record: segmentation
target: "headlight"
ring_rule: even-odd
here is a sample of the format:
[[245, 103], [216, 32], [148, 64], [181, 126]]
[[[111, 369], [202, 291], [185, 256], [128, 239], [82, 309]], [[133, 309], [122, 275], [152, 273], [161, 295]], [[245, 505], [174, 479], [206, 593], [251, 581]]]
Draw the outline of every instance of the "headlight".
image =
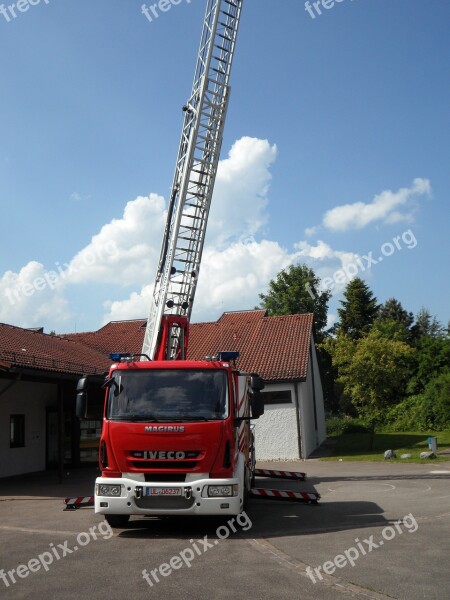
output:
[[113, 484], [97, 484], [97, 491], [96, 489], [97, 496], [110, 496], [117, 497], [121, 495], [121, 485]]
[[224, 486], [208, 486], [208, 497], [223, 497], [238, 496], [238, 485], [226, 485]]

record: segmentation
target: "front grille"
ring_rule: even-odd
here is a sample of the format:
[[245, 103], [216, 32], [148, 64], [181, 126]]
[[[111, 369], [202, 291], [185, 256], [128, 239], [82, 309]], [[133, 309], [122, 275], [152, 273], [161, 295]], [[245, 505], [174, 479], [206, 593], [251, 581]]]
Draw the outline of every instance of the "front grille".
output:
[[147, 497], [146, 496], [139, 498], [135, 498], [136, 505], [140, 508], [145, 509], [184, 509], [192, 507], [195, 501], [195, 498], [186, 499], [184, 496], [174, 497], [165, 496]]
[[191, 450], [171, 451], [149, 451], [137, 450], [129, 452], [132, 458], [143, 459], [157, 460], [162, 458], [166, 460], [170, 457], [164, 456], [158, 456], [162, 454], [166, 455], [171, 453], [174, 454], [182, 453], [182, 458], [177, 457], [177, 460], [195, 459], [202, 455], [200, 451]]
[[132, 466], [136, 469], [143, 469], [141, 468], [150, 469], [184, 469], [182, 470], [194, 469], [197, 465], [197, 463], [193, 461], [133, 461]]
[[146, 482], [186, 482], [186, 474], [170, 473], [166, 474], [162, 474], [146, 473], [144, 476]]

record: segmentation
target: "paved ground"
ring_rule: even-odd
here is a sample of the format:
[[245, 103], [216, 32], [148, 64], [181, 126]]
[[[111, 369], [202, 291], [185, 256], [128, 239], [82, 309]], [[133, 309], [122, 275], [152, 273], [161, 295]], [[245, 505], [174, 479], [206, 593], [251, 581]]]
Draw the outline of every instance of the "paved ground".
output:
[[[426, 600], [450, 600], [449, 551], [450, 515], [450, 464], [334, 463], [311, 460], [301, 463], [259, 464], [263, 467], [308, 471], [308, 484], [262, 481], [261, 485], [293, 489], [315, 489], [323, 496], [320, 505], [312, 506], [261, 500], [251, 501], [246, 518], [225, 527], [226, 521], [133, 519], [128, 529], [115, 531], [113, 535], [91, 508], [63, 513], [62, 498], [73, 495], [91, 495], [95, 470], [72, 472], [61, 485], [49, 474], [0, 481], [0, 591], [3, 599], [81, 598], [104, 599], [133, 597], [137, 598], [218, 599], [241, 598], [289, 600], [303, 598], [323, 600], [344, 598]], [[151, 585], [142, 578], [146, 568]], [[152, 569], [160, 581], [156, 583]]]

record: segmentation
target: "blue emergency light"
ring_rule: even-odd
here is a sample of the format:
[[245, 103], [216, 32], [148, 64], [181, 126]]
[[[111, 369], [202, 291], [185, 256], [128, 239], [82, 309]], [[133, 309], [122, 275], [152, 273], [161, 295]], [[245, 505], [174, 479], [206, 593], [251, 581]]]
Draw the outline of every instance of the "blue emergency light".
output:
[[132, 357], [131, 353], [110, 353], [109, 358], [114, 362], [120, 362], [125, 359], [126, 360], [128, 360], [132, 358]]
[[240, 354], [239, 352], [235, 351], [222, 351], [224, 352], [219, 352], [217, 356], [218, 360], [222, 362], [228, 362], [235, 361], [239, 358]]

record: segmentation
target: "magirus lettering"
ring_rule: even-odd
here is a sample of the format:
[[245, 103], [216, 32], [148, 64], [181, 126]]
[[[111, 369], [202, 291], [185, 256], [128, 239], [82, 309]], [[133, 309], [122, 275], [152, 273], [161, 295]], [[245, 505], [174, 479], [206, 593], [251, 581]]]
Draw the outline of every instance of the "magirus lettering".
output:
[[157, 432], [180, 433], [184, 432], [185, 428], [184, 426], [163, 426], [159, 425], [159, 426], [152, 425], [150, 426], [145, 426], [145, 432]]

